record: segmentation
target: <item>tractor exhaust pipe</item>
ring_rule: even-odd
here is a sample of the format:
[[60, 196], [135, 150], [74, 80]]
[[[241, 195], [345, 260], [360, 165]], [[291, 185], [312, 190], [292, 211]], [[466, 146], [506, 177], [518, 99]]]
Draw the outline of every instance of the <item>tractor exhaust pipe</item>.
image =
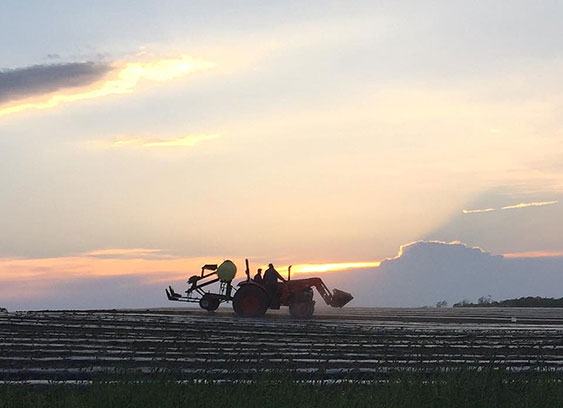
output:
[[247, 281], [249, 281], [251, 280], [250, 275], [249, 263], [248, 259], [245, 259], [245, 264], [246, 268], [245, 273], [247, 277]]

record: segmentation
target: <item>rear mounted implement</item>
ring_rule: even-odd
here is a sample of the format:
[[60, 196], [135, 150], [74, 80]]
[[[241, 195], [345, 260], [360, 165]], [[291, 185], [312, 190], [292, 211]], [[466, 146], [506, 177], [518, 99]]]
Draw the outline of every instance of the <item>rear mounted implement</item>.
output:
[[[209, 311], [213, 311], [217, 309], [222, 302], [227, 302], [232, 300], [232, 294], [233, 290], [232, 281], [236, 275], [236, 265], [228, 259], [219, 265], [215, 264], [207, 264], [203, 266], [199, 275], [194, 275], [189, 278], [187, 282], [189, 285], [185, 296], [175, 292], [171, 286], [165, 290], [169, 300], [174, 301], [179, 301], [191, 303], [199, 303], [200, 307]], [[203, 288], [215, 283], [219, 283], [219, 293], [204, 292]]]

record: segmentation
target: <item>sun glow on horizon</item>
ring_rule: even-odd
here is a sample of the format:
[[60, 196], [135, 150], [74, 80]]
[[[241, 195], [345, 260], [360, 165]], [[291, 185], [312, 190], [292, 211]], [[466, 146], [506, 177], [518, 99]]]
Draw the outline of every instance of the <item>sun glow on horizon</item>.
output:
[[[298, 264], [292, 265], [291, 273], [301, 274], [324, 273], [343, 271], [347, 270], [364, 269], [380, 267], [381, 261], [373, 261], [371, 262], [353, 262], [331, 263], [324, 263], [312, 264], [314, 263]], [[280, 270], [287, 271], [288, 266], [284, 266]]]
[[60, 90], [53, 93], [23, 99], [0, 106], [0, 117], [30, 110], [42, 110], [55, 108], [63, 104], [106, 96], [133, 93], [143, 81], [156, 82], [162, 82], [172, 80], [186, 75], [193, 72], [213, 68], [216, 64], [196, 59], [186, 55], [182, 55], [177, 58], [143, 61], [136, 61], [117, 64], [113, 70], [102, 79], [84, 87]]
[[[0, 298], [14, 299], [21, 295], [13, 287], [21, 284], [31, 288], [37, 295], [51, 293], [60, 285], [78, 281], [125, 277], [131, 277], [141, 284], [161, 284], [166, 285], [184, 281], [191, 275], [199, 274], [202, 265], [209, 263], [220, 263], [220, 259], [207, 257], [188, 257], [176, 256], [160, 249], [148, 248], [111, 248], [107, 249], [99, 249], [68, 256], [45, 258], [0, 258]], [[307, 275], [378, 267], [381, 262], [344, 262], [342, 263], [296, 264], [292, 266], [292, 275]], [[236, 280], [245, 279], [243, 259], [234, 258], [238, 267]], [[287, 266], [281, 266], [277, 268], [283, 276], [287, 274]], [[251, 276], [256, 272], [252, 267]]]
[[[0, 257], [0, 298], [11, 300], [19, 299], [23, 290], [36, 296], [55, 296], [59, 287], [66, 285], [72, 285], [81, 281], [88, 282], [127, 278], [130, 284], [164, 286], [185, 283], [189, 276], [200, 274], [202, 265], [220, 263], [223, 258], [210, 256], [204, 257], [192, 257], [176, 255], [167, 250], [152, 248], [101, 248], [66, 256], [43, 258], [16, 258]], [[337, 273], [358, 270], [366, 270], [378, 268], [384, 262], [399, 259], [413, 245], [420, 244], [465, 245], [455, 241], [450, 242], [432, 241], [417, 241], [401, 246], [397, 256], [378, 261], [311, 263], [294, 263], [291, 270], [292, 278], [296, 279], [329, 273]], [[543, 250], [517, 253], [506, 253], [501, 256], [507, 258], [540, 258], [563, 257], [563, 251], [553, 250]], [[239, 281], [245, 279], [244, 257], [231, 257], [239, 268], [235, 280]], [[277, 269], [283, 277], [287, 277], [288, 264], [279, 264]], [[251, 277], [255, 275], [257, 265], [251, 268]], [[467, 247], [475, 249], [483, 250], [477, 247]]]

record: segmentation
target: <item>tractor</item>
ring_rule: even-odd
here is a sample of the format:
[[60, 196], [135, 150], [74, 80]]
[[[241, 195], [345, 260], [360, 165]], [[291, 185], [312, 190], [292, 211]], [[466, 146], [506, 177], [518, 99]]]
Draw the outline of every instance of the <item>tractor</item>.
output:
[[[270, 290], [260, 282], [251, 280], [248, 260], [245, 260], [246, 268], [246, 279], [238, 283], [238, 290], [231, 284], [236, 275], [236, 265], [229, 259], [219, 265], [215, 264], [207, 264], [202, 267], [201, 273], [190, 277], [187, 282], [189, 286], [184, 296], [174, 291], [170, 285], [165, 293], [170, 301], [198, 302], [200, 307], [208, 311], [215, 311], [222, 302], [231, 302], [236, 314], [247, 317], [259, 317], [264, 315], [268, 309], [278, 309], [282, 306], [289, 306], [289, 312], [292, 317], [304, 319], [312, 317], [314, 312], [313, 287], [317, 290], [327, 305], [338, 308], [342, 307], [352, 300], [353, 296], [346, 292], [336, 289], [331, 292], [320, 278], [291, 279], [291, 265], [288, 269], [288, 276], [286, 282], [278, 282], [275, 291]], [[219, 293], [204, 292], [203, 288], [216, 282], [220, 282]]]

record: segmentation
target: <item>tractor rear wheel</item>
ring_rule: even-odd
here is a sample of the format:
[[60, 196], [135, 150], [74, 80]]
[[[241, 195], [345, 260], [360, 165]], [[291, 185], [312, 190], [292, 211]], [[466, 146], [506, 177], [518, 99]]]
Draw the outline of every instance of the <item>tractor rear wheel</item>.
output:
[[268, 307], [268, 297], [265, 291], [260, 287], [256, 285], [247, 285], [240, 287], [234, 296], [233, 301], [233, 309], [238, 315], [248, 317], [258, 317], [264, 315]]
[[312, 317], [314, 312], [314, 308], [315, 302], [311, 300], [298, 300], [290, 303], [289, 308], [290, 315], [295, 318], [302, 319], [308, 319]]
[[207, 294], [206, 294], [200, 299], [199, 304], [201, 308], [211, 312], [211, 311], [215, 311], [218, 307], [220, 303], [219, 299], [211, 295]]

